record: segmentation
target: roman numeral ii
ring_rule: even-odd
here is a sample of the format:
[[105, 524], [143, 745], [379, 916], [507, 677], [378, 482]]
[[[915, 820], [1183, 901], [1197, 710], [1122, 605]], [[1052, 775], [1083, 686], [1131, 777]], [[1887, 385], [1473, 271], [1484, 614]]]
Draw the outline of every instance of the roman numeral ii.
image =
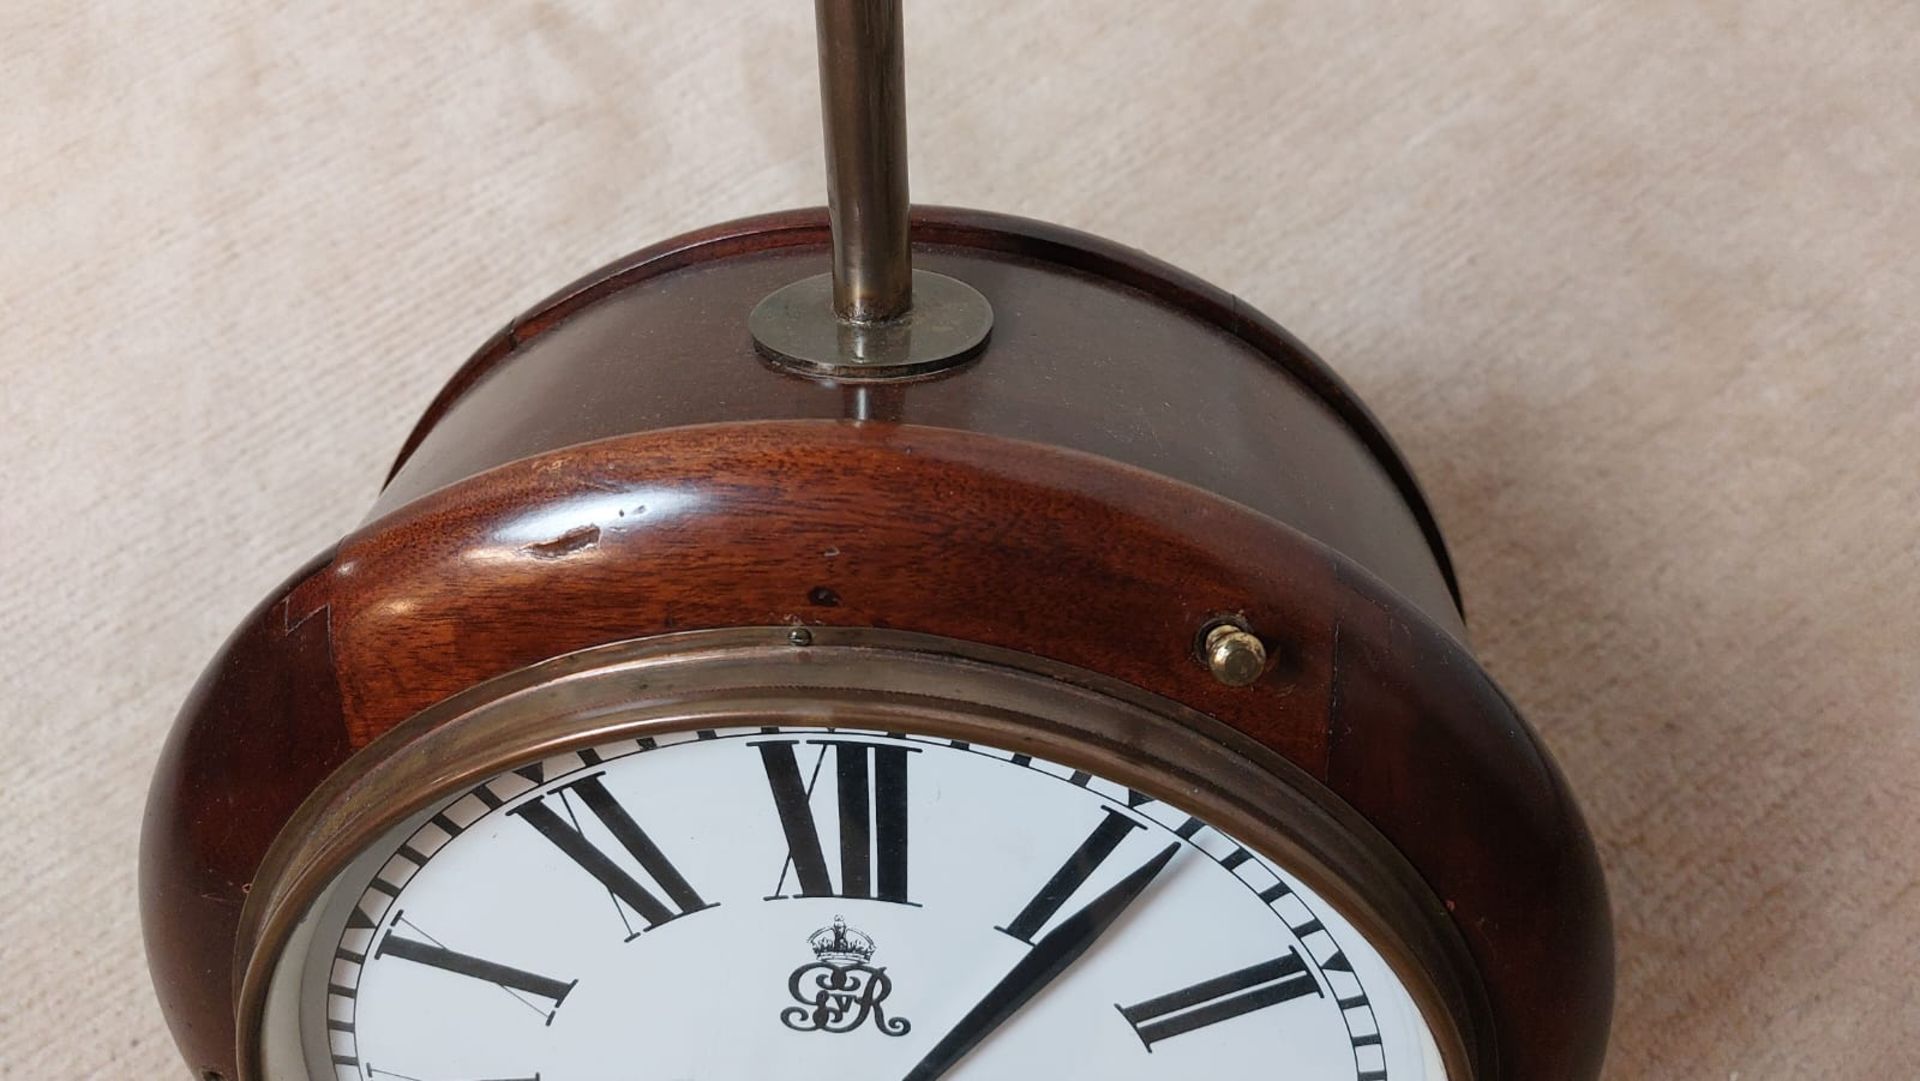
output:
[[1117, 1007], [1150, 1051], [1154, 1043], [1263, 1008], [1311, 995], [1324, 994], [1297, 950], [1291, 948], [1285, 956], [1217, 977], [1131, 1006]]
[[[800, 897], [834, 896], [908, 903], [908, 756], [918, 749], [845, 740], [809, 740], [821, 749], [811, 778], [802, 778], [795, 750], [797, 740], [773, 740], [757, 743], [780, 823], [788, 845], [790, 864]], [[833, 759], [838, 814], [839, 888], [833, 882], [810, 801], [812, 788], [828, 755]], [[785, 896], [786, 875], [784, 866], [774, 897]]]

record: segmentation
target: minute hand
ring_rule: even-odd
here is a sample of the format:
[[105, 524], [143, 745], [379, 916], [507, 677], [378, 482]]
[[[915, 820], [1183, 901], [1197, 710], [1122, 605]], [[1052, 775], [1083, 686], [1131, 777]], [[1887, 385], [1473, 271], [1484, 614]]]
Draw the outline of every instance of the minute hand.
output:
[[1135, 899], [1140, 895], [1177, 852], [1179, 845], [1172, 844], [1042, 937], [1022, 959], [905, 1075], [905, 1081], [935, 1081], [1084, 954]]

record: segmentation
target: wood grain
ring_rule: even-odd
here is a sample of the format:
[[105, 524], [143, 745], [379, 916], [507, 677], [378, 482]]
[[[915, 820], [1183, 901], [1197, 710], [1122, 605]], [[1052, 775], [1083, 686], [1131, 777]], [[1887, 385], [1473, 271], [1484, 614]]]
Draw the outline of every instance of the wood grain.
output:
[[980, 359], [935, 378], [856, 389], [777, 372], [758, 359], [746, 316], [769, 292], [828, 267], [829, 235], [824, 211], [794, 211], [727, 223], [663, 242], [586, 276], [552, 296], [490, 340], [452, 379], [417, 424], [373, 513], [381, 515], [448, 483], [542, 451], [641, 430], [720, 422], [861, 417], [974, 431], [1081, 450], [1205, 488], [1300, 529], [1379, 574], [1444, 626], [1462, 628], [1446, 549], [1410, 470], [1358, 398], [1305, 346], [1230, 295], [1139, 252], [1058, 226], [978, 211], [922, 207], [914, 211], [916, 264], [961, 279], [982, 292], [995, 308], [994, 334]]

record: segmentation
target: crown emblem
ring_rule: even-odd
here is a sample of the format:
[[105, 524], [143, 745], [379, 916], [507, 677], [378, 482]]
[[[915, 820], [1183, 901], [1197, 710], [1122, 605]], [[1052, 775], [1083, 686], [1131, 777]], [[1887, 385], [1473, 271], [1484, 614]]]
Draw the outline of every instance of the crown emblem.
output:
[[844, 919], [836, 915], [831, 926], [819, 929], [810, 936], [808, 942], [818, 961], [833, 965], [863, 965], [871, 959], [876, 947], [872, 938], [857, 929], [849, 928]]

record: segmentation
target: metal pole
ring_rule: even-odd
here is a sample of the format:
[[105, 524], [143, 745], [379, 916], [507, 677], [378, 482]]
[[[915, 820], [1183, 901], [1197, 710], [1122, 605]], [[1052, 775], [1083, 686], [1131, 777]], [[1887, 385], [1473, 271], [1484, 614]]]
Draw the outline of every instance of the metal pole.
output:
[[815, 0], [830, 217], [833, 240], [833, 309], [840, 319], [854, 323], [885, 322], [903, 317], [912, 305], [913, 279], [909, 241], [902, 0]]
[[906, 144], [902, 0], [815, 0], [832, 246], [832, 271], [794, 281], [763, 298], [747, 317], [758, 354], [775, 365], [808, 377], [865, 382], [916, 378], [967, 362], [985, 349], [993, 323], [992, 305], [977, 289], [953, 277], [912, 267], [909, 240], [909, 207]]

